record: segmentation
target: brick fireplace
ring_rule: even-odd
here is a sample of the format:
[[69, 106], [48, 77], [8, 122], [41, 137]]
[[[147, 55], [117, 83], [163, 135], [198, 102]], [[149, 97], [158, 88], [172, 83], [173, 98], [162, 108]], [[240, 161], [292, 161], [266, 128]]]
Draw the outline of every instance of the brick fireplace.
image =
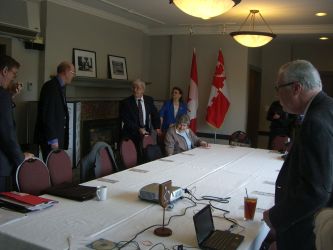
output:
[[114, 148], [116, 148], [120, 138], [120, 131], [119, 108], [119, 101], [82, 101], [81, 104], [81, 158], [87, 154], [90, 150], [93, 145], [98, 141], [103, 141], [109, 144]]

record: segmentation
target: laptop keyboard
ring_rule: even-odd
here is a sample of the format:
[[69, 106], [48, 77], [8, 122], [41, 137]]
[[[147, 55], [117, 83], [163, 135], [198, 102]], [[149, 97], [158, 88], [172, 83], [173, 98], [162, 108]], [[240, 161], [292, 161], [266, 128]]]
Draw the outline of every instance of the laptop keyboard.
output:
[[223, 250], [236, 250], [242, 241], [244, 237], [240, 235], [228, 232], [229, 231], [223, 231], [217, 230], [204, 242], [204, 246], [205, 248]]

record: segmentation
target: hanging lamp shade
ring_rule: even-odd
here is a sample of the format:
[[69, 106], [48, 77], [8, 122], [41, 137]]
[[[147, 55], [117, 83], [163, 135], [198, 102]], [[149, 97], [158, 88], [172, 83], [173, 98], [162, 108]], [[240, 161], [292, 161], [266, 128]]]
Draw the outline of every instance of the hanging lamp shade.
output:
[[[264, 45], [268, 43], [273, 40], [276, 36], [276, 34], [274, 34], [269, 26], [263, 17], [260, 13], [259, 10], [250, 10], [250, 12], [238, 31], [234, 32], [231, 32], [230, 35], [239, 43], [244, 46], [249, 47], [259, 47]], [[260, 15], [259, 16], [270, 32], [267, 32], [255, 31], [255, 24], [256, 18], [258, 13]], [[249, 30], [243, 31], [242, 30], [242, 29], [247, 22], [250, 17], [249, 26], [250, 26]]]
[[208, 19], [222, 14], [228, 11], [233, 7], [241, 2], [241, 0], [170, 0], [170, 3], [174, 3], [179, 9], [189, 15], [197, 17], [204, 19]]

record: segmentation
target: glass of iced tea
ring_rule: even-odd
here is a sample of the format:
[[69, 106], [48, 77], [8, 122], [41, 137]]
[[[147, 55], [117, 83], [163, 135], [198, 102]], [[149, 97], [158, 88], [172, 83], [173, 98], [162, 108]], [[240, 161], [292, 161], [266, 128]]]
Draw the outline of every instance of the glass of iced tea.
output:
[[255, 214], [257, 201], [257, 198], [251, 197], [244, 197], [244, 220], [253, 220]]

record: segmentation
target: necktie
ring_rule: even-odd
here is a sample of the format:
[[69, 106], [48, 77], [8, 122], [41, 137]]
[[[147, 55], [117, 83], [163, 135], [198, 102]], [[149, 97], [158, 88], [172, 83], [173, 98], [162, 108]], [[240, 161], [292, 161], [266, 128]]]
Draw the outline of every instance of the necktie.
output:
[[138, 106], [139, 120], [139, 124], [142, 129], [144, 126], [143, 115], [142, 106], [141, 99], [138, 99]]

